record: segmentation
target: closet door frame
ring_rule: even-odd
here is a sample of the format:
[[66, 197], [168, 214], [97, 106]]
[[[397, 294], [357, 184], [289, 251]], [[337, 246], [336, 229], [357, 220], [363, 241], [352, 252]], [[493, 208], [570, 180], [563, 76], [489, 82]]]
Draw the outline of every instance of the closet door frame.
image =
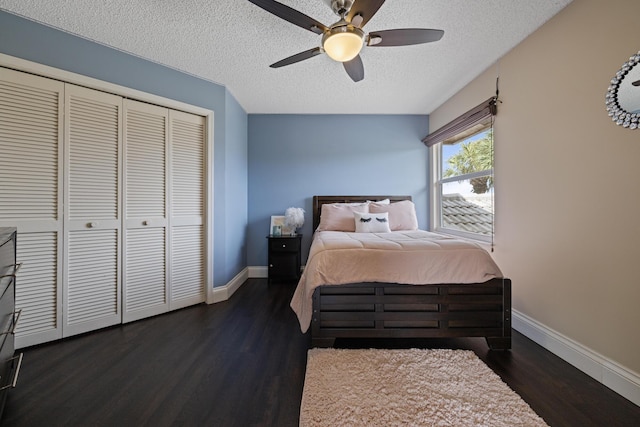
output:
[[205, 155], [206, 163], [204, 180], [205, 192], [205, 213], [204, 217], [205, 231], [204, 241], [205, 245], [205, 287], [206, 303], [211, 304], [219, 300], [219, 295], [214, 293], [213, 284], [213, 266], [214, 240], [213, 236], [214, 224], [213, 214], [214, 210], [213, 190], [214, 186], [214, 156], [213, 152], [214, 142], [214, 111], [182, 102], [119, 85], [92, 78], [86, 76], [0, 53], [0, 66], [36, 75], [102, 91], [128, 98], [198, 115], [205, 117]]

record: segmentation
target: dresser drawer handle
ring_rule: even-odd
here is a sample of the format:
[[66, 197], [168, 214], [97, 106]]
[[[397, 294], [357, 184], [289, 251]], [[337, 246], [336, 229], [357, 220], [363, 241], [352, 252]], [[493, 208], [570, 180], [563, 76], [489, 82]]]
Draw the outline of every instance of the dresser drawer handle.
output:
[[17, 384], [17, 381], [23, 358], [23, 353], [21, 353], [17, 356], [13, 357], [9, 359], [7, 359], [7, 363], [9, 361], [14, 361], [12, 360], [18, 359], [17, 366], [14, 372], [14, 376], [12, 381], [11, 383], [6, 385], [7, 386], [0, 387], [0, 391], [3, 390], [11, 388], [15, 388]]
[[10, 329], [4, 332], [0, 333], [0, 336], [14, 333], [19, 319], [21, 314], [22, 309], [17, 310], [11, 313], [13, 316], [13, 321], [11, 322]]
[[16, 263], [18, 264], [13, 264], [14, 269], [13, 273], [4, 275], [1, 275], [0, 278], [11, 277], [15, 277], [22, 266], [22, 263]]

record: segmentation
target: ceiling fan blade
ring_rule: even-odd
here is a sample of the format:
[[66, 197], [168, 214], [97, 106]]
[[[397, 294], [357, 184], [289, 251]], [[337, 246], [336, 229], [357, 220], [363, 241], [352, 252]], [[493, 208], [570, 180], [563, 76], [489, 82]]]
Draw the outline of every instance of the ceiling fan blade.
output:
[[296, 63], [313, 57], [317, 55], [322, 53], [322, 49], [319, 47], [318, 47], [296, 54], [282, 60], [270, 65], [271, 68], [278, 68]]
[[432, 42], [440, 40], [444, 34], [444, 30], [426, 29], [395, 29], [391, 30], [376, 31], [369, 33], [368, 46], [399, 46], [419, 44]]
[[362, 15], [362, 21], [359, 25], [360, 29], [373, 17], [385, 1], [386, 0], [355, 0], [351, 8], [346, 17], [346, 19], [349, 23], [357, 15]]
[[364, 68], [363, 63], [359, 55], [352, 60], [347, 62], [343, 62], [343, 65], [346, 71], [353, 81], [356, 82], [363, 80], [364, 76]]
[[325, 25], [306, 15], [288, 6], [272, 0], [249, 0], [250, 2], [263, 9], [293, 24], [313, 32], [317, 34], [321, 34], [329, 29]]

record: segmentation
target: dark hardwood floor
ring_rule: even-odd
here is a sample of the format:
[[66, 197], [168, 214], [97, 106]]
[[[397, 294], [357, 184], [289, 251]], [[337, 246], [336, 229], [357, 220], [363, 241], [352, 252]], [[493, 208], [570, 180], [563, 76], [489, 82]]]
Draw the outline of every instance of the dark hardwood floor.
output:
[[[267, 285], [266, 279], [249, 279], [229, 301], [211, 305], [200, 305], [144, 320], [23, 350], [25, 354], [17, 388], [10, 391], [1, 424], [6, 426], [297, 426], [303, 385], [309, 337], [301, 334], [294, 314], [288, 306], [295, 285], [275, 284]], [[380, 341], [336, 341], [336, 347], [386, 347], [457, 348], [472, 349], [551, 426], [640, 426], [640, 408], [602, 385], [518, 333], [514, 331], [513, 350], [504, 352], [490, 352], [483, 339]]]

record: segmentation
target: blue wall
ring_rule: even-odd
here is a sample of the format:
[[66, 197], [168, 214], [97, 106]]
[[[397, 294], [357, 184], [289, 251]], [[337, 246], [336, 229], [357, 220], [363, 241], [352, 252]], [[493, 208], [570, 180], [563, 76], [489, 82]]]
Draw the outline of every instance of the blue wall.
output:
[[0, 53], [24, 59], [194, 105], [214, 110], [214, 286], [224, 285], [246, 266], [246, 251], [241, 240], [246, 231], [247, 199], [247, 115], [225, 87], [189, 75], [175, 70], [19, 17], [0, 10]]
[[[226, 141], [245, 141], [241, 144], [227, 144], [225, 151], [225, 193], [224, 197], [225, 203], [230, 209], [225, 210], [225, 221], [217, 221], [225, 226], [227, 231], [225, 237], [224, 254], [220, 254], [224, 264], [225, 277], [230, 279], [247, 266], [246, 249], [246, 227], [248, 215], [248, 176], [247, 172], [248, 152], [247, 135], [248, 117], [238, 102], [231, 96], [227, 96], [226, 111], [227, 116]], [[216, 233], [225, 232], [217, 227]]]
[[313, 195], [347, 195], [368, 194], [412, 195], [416, 206], [420, 227], [426, 229], [428, 222], [427, 172], [428, 150], [420, 140], [428, 133], [428, 115], [258, 115], [250, 114], [248, 119], [249, 157], [249, 203], [247, 261], [249, 266], [265, 266], [267, 262], [267, 236], [271, 215], [282, 215], [287, 207], [302, 207], [307, 212], [303, 229], [303, 263], [307, 257], [312, 233], [311, 214]]

